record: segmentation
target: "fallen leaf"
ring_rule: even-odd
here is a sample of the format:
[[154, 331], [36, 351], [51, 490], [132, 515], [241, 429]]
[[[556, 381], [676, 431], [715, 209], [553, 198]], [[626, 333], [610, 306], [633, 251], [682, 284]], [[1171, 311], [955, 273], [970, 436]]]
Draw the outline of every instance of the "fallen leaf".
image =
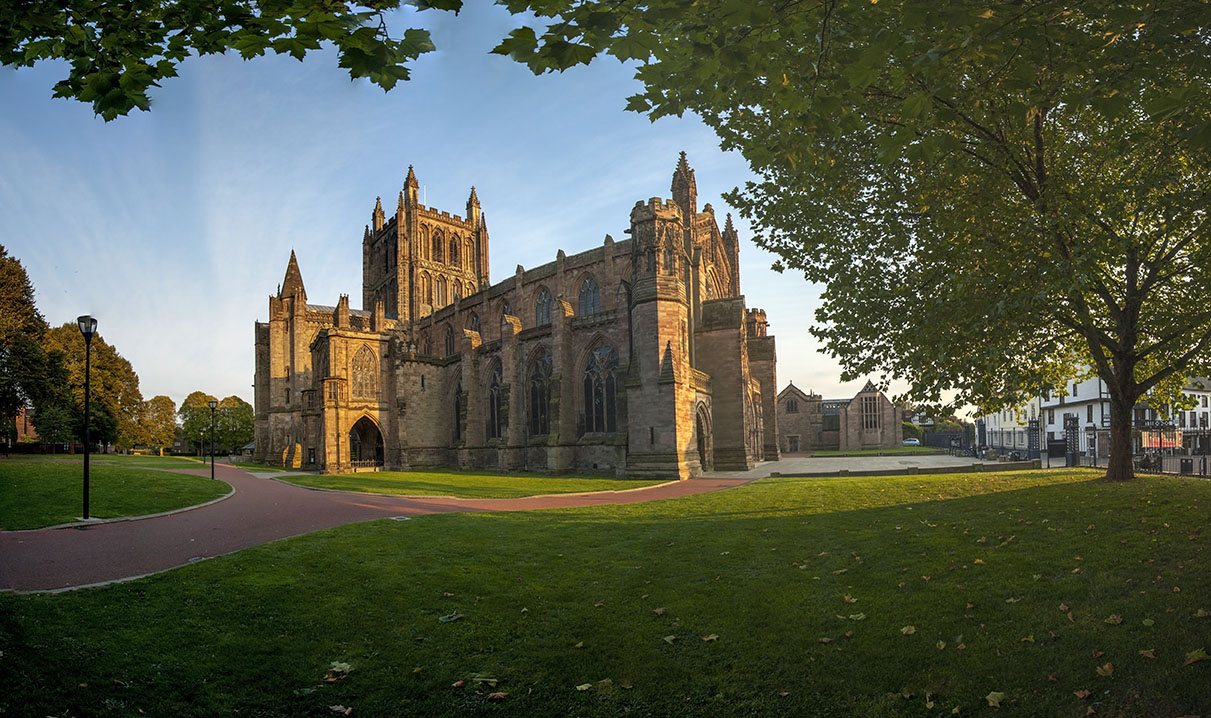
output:
[[831, 573], [834, 575], [838, 575], [842, 574], [847, 573], [848, 569], [846, 568], [841, 568], [843, 569], [836, 570]]
[[1186, 655], [1186, 659], [1183, 665], [1189, 665], [1210, 658], [1203, 648], [1199, 648], [1189, 652]]
[[335, 714], [343, 716], [347, 716], [351, 715], [353, 710], [352, 707], [347, 707], [337, 704], [339, 705], [331, 705], [327, 707]]
[[1069, 608], [1066, 604], [1062, 603], [1058, 607], [1061, 612], [1066, 612], [1070, 609]]
[[915, 627], [911, 625], [907, 625], [900, 629], [902, 634], [906, 635], [910, 635], [915, 633]]
[[458, 680], [452, 684], [453, 689], [454, 688], [461, 688], [465, 686], [465, 680]]
[[1005, 699], [1005, 693], [993, 691], [988, 694], [985, 698], [990, 707], [1000, 707], [1000, 701]]
[[658, 607], [660, 608], [653, 609], [653, 613], [659, 616], [664, 614], [666, 610], [664, 607]]
[[1086, 711], [1086, 715], [1095, 715], [1096, 711], [1094, 707], [1092, 706], [1088, 706]]
[[604, 605], [604, 601], [599, 601], [594, 604], [595, 607], [603, 607]]
[[780, 691], [778, 696], [785, 697], [790, 695], [788, 691]]
[[952, 714], [956, 715], [960, 713], [960, 706], [955, 706], [952, 710]]
[[1210, 612], [1203, 608], [1199, 608], [1194, 614], [1194, 617], [1201, 618], [1205, 618], [1211, 616], [1211, 612]]
[[864, 613], [859, 613], [855, 614], [851, 614], [848, 616], [849, 620], [858, 621], [865, 620], [866, 616]]
[[454, 594], [450, 592], [443, 592], [443, 596], [446, 597], [452, 597], [456, 594]]
[[439, 617], [439, 621], [445, 623], [449, 623], [461, 620], [464, 616], [457, 611], [452, 612], [452, 613]]
[[976, 558], [978, 559], [974, 559], [973, 563], [976, 565], [984, 565], [985, 563], [982, 559]]
[[938, 642], [937, 640], [936, 646], [937, 650], [943, 650], [947, 644], [943, 641], [939, 640]]
[[496, 702], [504, 700], [508, 696], [508, 692], [492, 692], [487, 696], [487, 700]]
[[1020, 642], [1035, 644], [1034, 634], [1029, 635], [1024, 637], [1020, 639]]
[[592, 688], [592, 683], [583, 683], [585, 684], [580, 684], [575, 687], [577, 691], [586, 691]]
[[831, 643], [833, 639], [832, 639], [828, 637], [822, 637], [818, 639], [818, 642], [822, 644], [826, 644]]
[[676, 635], [667, 635], [662, 640], [667, 643], [671, 645], [676, 641]]
[[1021, 597], [1012, 597], [1005, 599], [1006, 604], [1007, 603], [1016, 603], [1021, 601]]
[[850, 630], [845, 632], [844, 637], [848, 639], [853, 637], [854, 633], [852, 630]]
[[1120, 616], [1116, 614], [1112, 614], [1103, 621], [1107, 624], [1114, 625], [1120, 625], [1123, 620]]
[[1101, 676], [1108, 677], [1112, 675], [1114, 671], [1114, 667], [1113, 664], [1109, 662], [1101, 666], [1096, 667], [1097, 674]]
[[1073, 692], [1075, 696], [1081, 699], [1086, 699], [1093, 693], [1085, 688], [1081, 690], [1077, 690]]
[[476, 674], [471, 678], [474, 682], [486, 685], [492, 688], [495, 688], [499, 679], [481, 674]]
[[701, 640], [705, 642], [717, 642], [718, 638], [718, 634], [710, 634], [702, 637], [701, 636]]
[[1155, 622], [1153, 619], [1147, 618], [1148, 619], [1143, 619], [1142, 624], [1145, 626], [1149, 627], [1153, 626]]
[[1151, 659], [1155, 659], [1154, 650], [1156, 649], [1144, 649], [1138, 651], [1139, 655]]
[[1067, 612], [1066, 616], [1069, 621], [1074, 623], [1075, 622], [1071, 612]]
[[1091, 652], [1091, 656], [1094, 658], [1098, 658], [1105, 654], [1104, 652], [1098, 649], [1093, 649]]
[[931, 577], [927, 575], [922, 575], [921, 577], [924, 581], [928, 581], [927, 582], [931, 580]]
[[582, 640], [576, 644], [572, 647], [578, 649], [583, 648], [584, 644]]
[[848, 594], [844, 595], [843, 600], [845, 603], [852, 604], [857, 602], [857, 599]]

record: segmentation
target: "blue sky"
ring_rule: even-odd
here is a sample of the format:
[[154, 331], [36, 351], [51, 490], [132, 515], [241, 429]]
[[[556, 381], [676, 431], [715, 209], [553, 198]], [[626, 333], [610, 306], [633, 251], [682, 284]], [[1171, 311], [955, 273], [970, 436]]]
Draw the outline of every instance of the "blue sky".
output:
[[[608, 58], [560, 75], [533, 76], [526, 68], [487, 51], [519, 23], [501, 8], [477, 3], [459, 15], [405, 10], [390, 19], [393, 34], [411, 26], [428, 26], [439, 49], [413, 64], [413, 79], [388, 93], [363, 81], [351, 82], [329, 50], [299, 61], [275, 56], [244, 62], [236, 56], [191, 58], [153, 96], [152, 111], [104, 123], [83, 103], [51, 99], [51, 86], [67, 74], [62, 64], [0, 72], [0, 243], [23, 262], [36, 288], [38, 307], [53, 326], [92, 312], [102, 335], [133, 363], [145, 397], [166, 393], [178, 403], [192, 390], [252, 400], [253, 321], [267, 319], [268, 297], [281, 281], [291, 249], [296, 250], [310, 302], [334, 305], [342, 292], [360, 305], [361, 236], [379, 194], [389, 216], [410, 164], [414, 165], [427, 204], [459, 215], [474, 184], [490, 226], [492, 282], [511, 276], [519, 263], [528, 268], [551, 261], [560, 247], [571, 254], [596, 246], [607, 232], [621, 240], [634, 202], [667, 195], [678, 152], [684, 150], [696, 172], [700, 206], [711, 202], [721, 220], [728, 208], [721, 195], [751, 177], [742, 156], [720, 151], [715, 135], [695, 117], [649, 119], [623, 110], [626, 97], [639, 89], [631, 70]], [[770, 271], [774, 256], [753, 246], [747, 224], [733, 213], [741, 238], [741, 287], [749, 306], [766, 308], [777, 341], [779, 390], [790, 381], [831, 398], [852, 396], [865, 382], [840, 383], [840, 370], [807, 332], [820, 292], [800, 276]]]

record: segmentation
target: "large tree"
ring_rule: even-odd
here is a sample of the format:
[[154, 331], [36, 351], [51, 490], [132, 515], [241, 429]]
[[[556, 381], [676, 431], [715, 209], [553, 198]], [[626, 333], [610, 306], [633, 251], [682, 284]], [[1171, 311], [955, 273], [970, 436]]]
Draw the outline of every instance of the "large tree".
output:
[[47, 354], [41, 345], [48, 326], [35, 305], [33, 286], [19, 259], [8, 255], [4, 246], [0, 244], [0, 423], [0, 439], [8, 439], [16, 435], [15, 418], [22, 406], [32, 408], [35, 425], [41, 432], [38, 422], [40, 413], [50, 407], [59, 393], [59, 378], [57, 358]]
[[[971, 403], [987, 409], [1016, 405], [1084, 370], [1103, 378], [1112, 411], [1110, 479], [1131, 477], [1131, 410], [1142, 398], [1175, 399], [1186, 376], [1211, 369], [1211, 243], [1206, 210], [1211, 189], [1211, 4], [1169, 0], [1145, 3], [975, 2], [828, 0], [807, 3], [765, 0], [694, 3], [654, 0], [644, 3], [544, 2], [539, 14], [558, 17], [544, 30], [518, 29], [499, 49], [541, 71], [568, 67], [603, 52], [646, 60], [637, 73], [645, 88], [629, 105], [654, 117], [693, 110], [748, 161], [759, 178], [729, 197], [753, 223], [757, 243], [782, 256], [776, 268], [791, 268], [826, 286], [815, 331], [851, 378], [872, 373], [909, 382], [909, 398], [937, 406]], [[530, 3], [507, 2], [515, 11]]]
[[208, 405], [210, 401], [217, 401], [214, 396], [198, 391], [194, 391], [187, 396], [178, 411], [181, 422], [182, 433], [185, 439], [194, 446], [199, 455], [208, 454], [212, 433], [212, 418], [216, 425], [214, 429], [217, 442], [217, 415], [212, 417], [212, 412]]
[[[91, 440], [103, 444], [115, 443], [122, 448], [128, 448], [141, 441], [139, 421], [143, 406], [138, 377], [130, 363], [97, 333], [91, 340]], [[48, 330], [43, 339], [43, 347], [49, 353], [60, 353], [65, 359], [78, 432], [77, 438], [83, 440], [83, 421], [86, 345], [76, 323], [70, 322]]]

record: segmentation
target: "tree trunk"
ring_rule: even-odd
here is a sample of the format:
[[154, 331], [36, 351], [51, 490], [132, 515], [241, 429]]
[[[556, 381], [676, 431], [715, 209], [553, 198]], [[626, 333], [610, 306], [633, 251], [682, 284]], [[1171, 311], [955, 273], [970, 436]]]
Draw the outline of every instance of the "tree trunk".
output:
[[1132, 430], [1134, 403], [1115, 398], [1113, 393], [1111, 399], [1110, 454], [1106, 479], [1112, 481], [1126, 481], [1134, 478]]

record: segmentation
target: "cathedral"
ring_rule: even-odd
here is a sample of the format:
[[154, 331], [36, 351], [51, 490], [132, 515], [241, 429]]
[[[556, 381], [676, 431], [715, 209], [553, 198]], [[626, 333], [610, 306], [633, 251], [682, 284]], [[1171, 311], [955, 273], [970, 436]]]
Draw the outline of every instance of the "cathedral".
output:
[[671, 198], [636, 202], [630, 213], [629, 239], [617, 241], [607, 234], [600, 245], [570, 256], [560, 249], [554, 261], [490, 284], [488, 224], [473, 186], [462, 217], [418, 203], [418, 180], [410, 167], [392, 218], [377, 201], [362, 239], [362, 309], [351, 309], [348, 295], [341, 295], [334, 306], [309, 303], [298, 260], [292, 251], [279, 292], [269, 297], [269, 321], [255, 323], [255, 442], [258, 461], [332, 473], [374, 469], [403, 470], [435, 467], [612, 475], [633, 478], [683, 479], [712, 470], [743, 470], [779, 456], [775, 345], [762, 310], [746, 308], [740, 289], [738, 237], [729, 215], [721, 232], [711, 204], [698, 208], [694, 173], [682, 153], [672, 178]]

